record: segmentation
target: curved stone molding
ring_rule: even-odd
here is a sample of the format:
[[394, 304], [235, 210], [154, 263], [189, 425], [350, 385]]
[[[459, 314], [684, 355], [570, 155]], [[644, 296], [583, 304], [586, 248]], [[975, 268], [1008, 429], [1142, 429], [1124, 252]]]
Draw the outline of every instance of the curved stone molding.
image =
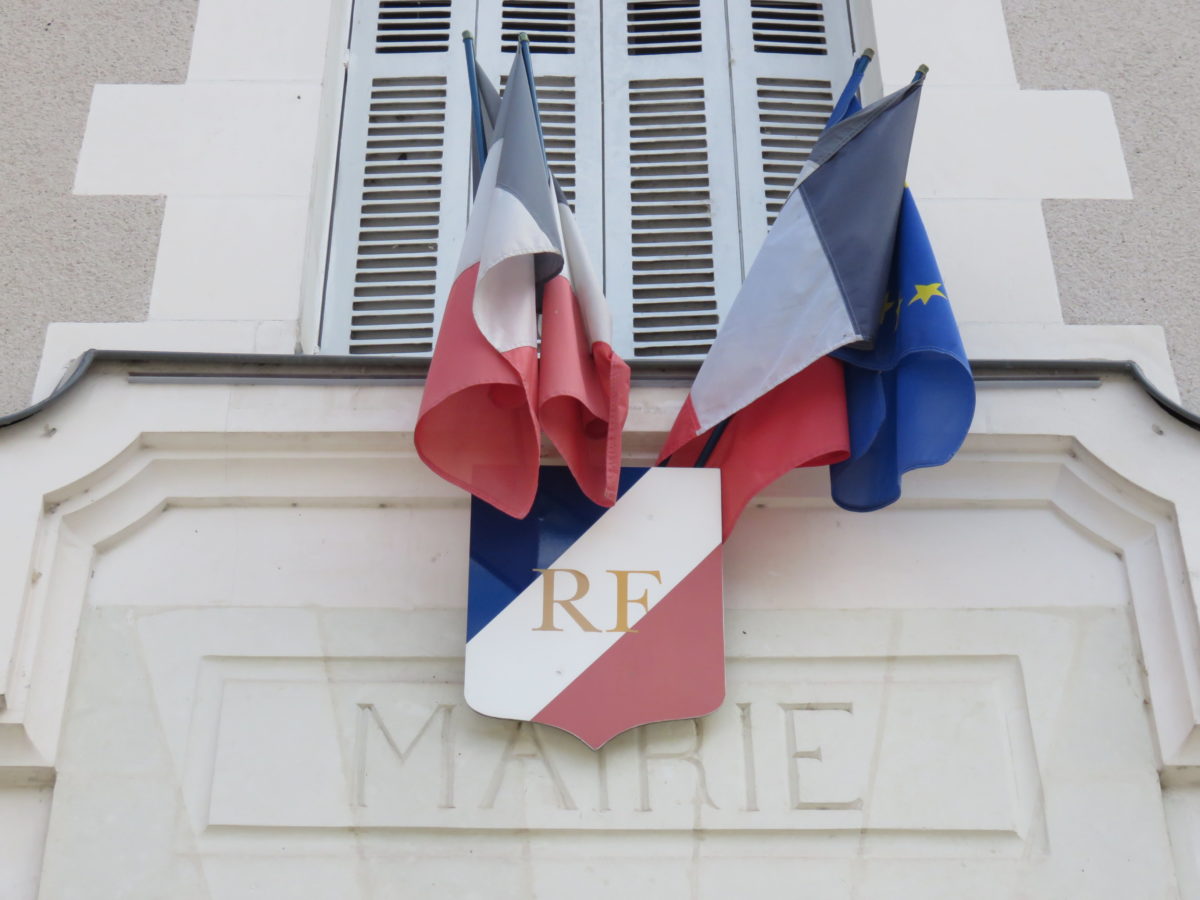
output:
[[[393, 506], [466, 509], [463, 495], [430, 474], [413, 454], [407, 436], [377, 432], [200, 434], [147, 433], [87, 476], [46, 494], [33, 567], [39, 575], [30, 587], [14, 671], [16, 679], [0, 735], [0, 764], [8, 781], [52, 777], [79, 620], [98, 553], [110, 552], [146, 529], [168, 510], [200, 507], [369, 508]], [[1074, 439], [1054, 436], [976, 435], [950, 467], [909, 476], [904, 500], [888, 513], [861, 518], [835, 510], [829, 503], [821, 472], [797, 471], [764, 493], [747, 519], [749, 527], [731, 543], [732, 568], [755, 542], [753, 517], [760, 510], [793, 509], [806, 516], [841, 519], [847, 540], [871, 537], [875, 529], [900, 518], [951, 510], [1010, 513], [1015, 510], [1049, 510], [1067, 527], [1122, 565], [1145, 664], [1145, 675], [1164, 766], [1184, 766], [1198, 763], [1198, 628], [1173, 506], [1117, 474]], [[911, 597], [903, 602], [911, 608], [935, 605], [987, 606], [964, 600]]]

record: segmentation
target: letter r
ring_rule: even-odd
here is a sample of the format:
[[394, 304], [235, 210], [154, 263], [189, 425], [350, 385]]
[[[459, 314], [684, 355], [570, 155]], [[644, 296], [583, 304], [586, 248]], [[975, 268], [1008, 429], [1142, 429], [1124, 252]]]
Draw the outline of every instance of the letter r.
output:
[[[587, 594], [590, 586], [587, 576], [578, 570], [562, 568], [533, 569], [543, 575], [543, 616], [541, 625], [531, 630], [540, 631], [563, 631], [554, 625], [554, 607], [561, 606], [582, 630], [589, 632], [596, 632], [600, 631], [573, 605]], [[576, 585], [574, 595], [566, 599], [555, 599], [554, 588], [555, 577], [558, 572], [568, 573], [575, 578]]]

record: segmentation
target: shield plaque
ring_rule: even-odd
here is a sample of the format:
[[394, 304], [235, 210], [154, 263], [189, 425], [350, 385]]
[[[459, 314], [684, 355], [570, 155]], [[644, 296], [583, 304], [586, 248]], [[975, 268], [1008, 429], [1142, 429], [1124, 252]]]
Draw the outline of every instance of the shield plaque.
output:
[[464, 688], [467, 703], [480, 714], [556, 726], [596, 749], [621, 732], [643, 723], [702, 716], [715, 710], [724, 698], [724, 668], [720, 486], [718, 469], [623, 468], [617, 504], [605, 509], [586, 499], [565, 467], [543, 466], [534, 507], [525, 519], [514, 519], [477, 499], [472, 499], [468, 619]]

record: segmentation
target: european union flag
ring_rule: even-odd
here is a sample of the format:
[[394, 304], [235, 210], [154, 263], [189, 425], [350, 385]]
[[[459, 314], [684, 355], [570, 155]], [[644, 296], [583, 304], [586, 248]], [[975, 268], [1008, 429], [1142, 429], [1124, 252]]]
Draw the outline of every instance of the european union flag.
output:
[[844, 362], [851, 441], [851, 458], [830, 468], [832, 499], [842, 508], [868, 512], [885, 506], [900, 498], [902, 474], [914, 468], [942, 465], [950, 460], [963, 442], [973, 417], [975, 402], [973, 377], [929, 240], [912, 195], [906, 186], [898, 220], [890, 286], [874, 348], [867, 350], [844, 348], [834, 354]]
[[[895, 502], [901, 495], [901, 476], [912, 469], [946, 464], [960, 448], [973, 418], [975, 403], [974, 381], [929, 239], [910, 190], [905, 186], [898, 220], [889, 291], [883, 307], [881, 325], [872, 349], [841, 348], [832, 355], [843, 361], [850, 432], [850, 459], [831, 466], [831, 494], [837, 505], [852, 511], [873, 511]], [[858, 60], [826, 127], [862, 109], [856, 92], [874, 52], [868, 51]]]

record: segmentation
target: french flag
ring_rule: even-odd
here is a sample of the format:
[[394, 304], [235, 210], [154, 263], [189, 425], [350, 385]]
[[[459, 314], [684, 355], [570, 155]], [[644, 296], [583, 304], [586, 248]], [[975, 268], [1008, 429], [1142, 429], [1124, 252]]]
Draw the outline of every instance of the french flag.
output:
[[496, 101], [495, 91], [478, 72], [485, 116], [490, 133], [458, 269], [446, 306], [416, 424], [414, 442], [420, 458], [439, 475], [516, 519], [527, 515], [537, 490], [542, 430], [562, 456], [586, 497], [604, 507], [616, 501], [621, 453], [621, 433], [628, 410], [630, 369], [612, 349], [610, 316], [599, 282], [589, 262], [571, 210], [546, 166], [528, 72], [522, 54], [516, 53], [504, 97]]
[[727, 537], [747, 503], [761, 489], [794, 467], [831, 465], [849, 458], [850, 442], [843, 364], [828, 355], [845, 346], [872, 346], [880, 326], [882, 308], [889, 285], [905, 176], [922, 84], [920, 79], [829, 127], [817, 141], [752, 266], [696, 378], [659, 458], [672, 466], [706, 465], [722, 469], [724, 530]]
[[624, 468], [619, 479], [620, 498], [612, 508], [601, 508], [587, 499], [564, 467], [544, 466], [532, 514], [517, 521], [477, 499], [472, 502], [467, 641], [463, 693], [472, 709], [486, 715], [551, 725], [570, 732], [595, 749], [623, 731], [644, 723], [708, 715], [725, 697], [719, 473], [711, 469]]

